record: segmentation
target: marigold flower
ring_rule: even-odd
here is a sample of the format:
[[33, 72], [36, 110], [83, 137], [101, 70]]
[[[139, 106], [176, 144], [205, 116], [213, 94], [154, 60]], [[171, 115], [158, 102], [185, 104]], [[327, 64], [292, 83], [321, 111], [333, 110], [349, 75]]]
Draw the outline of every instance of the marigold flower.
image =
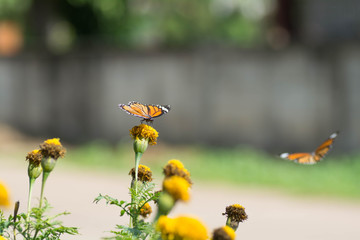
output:
[[212, 240], [234, 240], [236, 236], [235, 233], [235, 232], [231, 227], [227, 226], [224, 226], [220, 228], [214, 230], [213, 235], [213, 236]]
[[244, 222], [242, 221], [247, 220], [248, 216], [245, 211], [245, 209], [242, 205], [238, 204], [234, 204], [230, 206], [227, 206], [226, 208], [226, 212], [222, 214], [225, 215], [227, 215], [227, 220], [226, 225], [232, 228], [236, 231], [237, 228], [239, 224], [239, 222]]
[[49, 157], [54, 159], [56, 160], [60, 157], [64, 157], [65, 153], [66, 153], [66, 149], [61, 145], [60, 140], [59, 138], [55, 138], [44, 141], [44, 143], [40, 145], [40, 149], [41, 153], [45, 158]]
[[192, 184], [192, 180], [191, 182], [190, 174], [186, 168], [185, 170], [185, 168], [181, 161], [174, 159], [170, 160], [169, 160], [167, 164], [163, 169], [163, 174], [164, 172], [165, 177], [178, 176], [184, 178], [191, 186]]
[[246, 215], [245, 209], [242, 205], [238, 204], [234, 204], [230, 206], [227, 206], [226, 208], [226, 212], [222, 214], [225, 215], [226, 215], [230, 218], [237, 221], [242, 222], [248, 218], [247, 213]]
[[157, 219], [162, 215], [167, 215], [172, 209], [177, 201], [180, 200], [186, 202], [190, 199], [190, 196], [189, 191], [190, 185], [184, 178], [177, 176], [170, 176], [172, 177], [165, 178], [163, 182], [163, 190], [160, 195], [156, 203], [157, 203], [158, 207], [158, 211], [155, 219]]
[[7, 188], [1, 181], [0, 184], [0, 206], [10, 207], [8, 206], [10, 206], [10, 202], [9, 195]]
[[152, 212], [152, 209], [149, 203], [145, 203], [141, 208], [140, 211], [140, 215], [145, 218], [149, 216]]
[[175, 201], [179, 200], [187, 202], [190, 198], [189, 190], [190, 184], [184, 178], [177, 176], [170, 176], [172, 177], [165, 178], [163, 182], [163, 190], [170, 194], [173, 198]]
[[175, 166], [176, 168], [181, 169], [181, 170], [185, 168], [183, 164], [180, 160], [174, 159], [172, 159], [168, 161], [168, 164], [171, 165]]
[[[152, 177], [152, 172], [149, 167], [148, 167], [144, 165], [139, 165], [138, 170], [138, 181], [147, 182], [151, 182], [153, 180]], [[132, 168], [129, 173], [129, 175], [131, 175], [134, 180], [135, 176], [135, 168]]]
[[42, 166], [40, 165], [43, 157], [40, 150], [37, 149], [32, 151], [27, 154], [26, 159], [27, 160], [29, 161], [28, 172], [28, 176], [33, 179], [35, 179], [39, 177], [42, 172]]
[[0, 240], [8, 240], [2, 236], [0, 236]]
[[141, 140], [143, 139], [147, 139], [149, 144], [151, 145], [155, 145], [156, 143], [157, 138], [159, 134], [158, 133], [154, 128], [146, 124], [140, 124], [139, 126], [135, 126], [130, 130], [130, 134], [132, 137], [132, 138], [136, 140], [137, 139]]
[[42, 183], [40, 199], [39, 207], [41, 208], [43, 200], [43, 197], [45, 184], [49, 175], [54, 168], [59, 157], [64, 157], [64, 156], [66, 152], [65, 148], [61, 145], [60, 140], [59, 138], [55, 138], [44, 141], [44, 143], [40, 145], [40, 150], [43, 156], [41, 163], [41, 166], [43, 170]]
[[161, 216], [158, 221], [157, 226], [157, 230], [161, 231], [161, 236], [163, 240], [203, 240], [208, 239], [208, 235], [206, 227], [198, 220], [194, 218], [185, 216], [180, 216], [174, 219], [169, 218], [166, 216]]
[[156, 227], [156, 229], [161, 232], [161, 236], [162, 240], [173, 240], [175, 237], [175, 223], [174, 219], [168, 218], [168, 217], [163, 215], [159, 217]]
[[30, 162], [28, 163], [35, 166], [39, 166], [41, 163], [41, 159], [42, 161], [43, 156], [40, 150], [38, 149], [32, 151], [27, 154], [26, 159], [27, 160]]

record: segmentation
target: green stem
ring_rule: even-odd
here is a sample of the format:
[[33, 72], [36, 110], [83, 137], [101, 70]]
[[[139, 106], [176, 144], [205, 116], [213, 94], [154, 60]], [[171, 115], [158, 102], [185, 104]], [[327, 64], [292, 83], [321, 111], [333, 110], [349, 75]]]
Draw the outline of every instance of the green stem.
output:
[[153, 221], [152, 223], [155, 225], [156, 224], [158, 220], [161, 215], [159, 210], [158, 209], [156, 216]]
[[34, 235], [33, 240], [36, 240], [36, 237], [39, 231], [39, 229], [36, 229], [36, 231]]
[[138, 173], [138, 169], [141, 157], [142, 157], [142, 153], [138, 152], [136, 152], [135, 155], [135, 185], [134, 183], [135, 187], [135, 191], [137, 194], [137, 187]]
[[[138, 183], [137, 184], [138, 176], [138, 169], [141, 157], [142, 157], [142, 153], [138, 152], [135, 152], [135, 175], [131, 185], [132, 185], [131, 187], [135, 188], [135, 195], [137, 195], [137, 191]], [[137, 223], [137, 214], [133, 214], [133, 215], [130, 219], [130, 227], [134, 227]], [[131, 196], [131, 203], [135, 203], [132, 206], [133, 209], [137, 209], [138, 206], [136, 205], [135, 201], [134, 196]]]
[[27, 211], [26, 222], [30, 221], [29, 220], [31, 205], [31, 199], [33, 187], [34, 183], [36, 179], [34, 178], [29, 177], [29, 189], [28, 200]]
[[51, 172], [43, 172], [42, 182], [41, 193], [39, 207], [40, 208], [42, 207], [43, 197], [44, 190], [46, 181], [50, 173]]

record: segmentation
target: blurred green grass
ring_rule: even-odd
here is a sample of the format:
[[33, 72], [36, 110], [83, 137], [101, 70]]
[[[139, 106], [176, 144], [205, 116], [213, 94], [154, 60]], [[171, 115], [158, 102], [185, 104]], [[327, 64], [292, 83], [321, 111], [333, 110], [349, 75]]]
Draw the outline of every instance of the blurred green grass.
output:
[[[198, 146], [157, 146], [150, 146], [143, 156], [141, 163], [151, 168], [155, 179], [162, 179], [161, 168], [171, 159], [180, 159], [191, 174], [194, 181], [223, 183], [234, 186], [268, 187], [283, 190], [290, 193], [296, 194], [333, 196], [351, 198], [360, 198], [360, 155], [346, 156], [331, 156], [331, 154], [318, 164], [312, 165], [302, 165], [293, 163], [268, 154], [259, 150], [241, 147], [228, 149]], [[96, 169], [102, 171], [112, 171], [127, 174], [134, 164], [134, 155], [131, 142], [114, 146], [101, 142], [96, 142], [82, 146], [69, 149], [65, 159], [66, 165], [79, 168]]]

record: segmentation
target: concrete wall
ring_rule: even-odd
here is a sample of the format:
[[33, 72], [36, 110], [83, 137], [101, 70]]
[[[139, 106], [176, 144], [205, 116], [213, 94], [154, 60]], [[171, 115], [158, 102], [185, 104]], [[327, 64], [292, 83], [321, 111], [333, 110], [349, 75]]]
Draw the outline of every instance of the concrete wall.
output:
[[337, 145], [339, 150], [357, 150], [360, 142], [360, 46], [349, 46], [335, 49], [330, 52], [296, 48], [280, 51], [240, 51], [236, 52], [221, 50], [174, 53], [129, 53], [103, 52], [75, 53], [61, 57], [24, 54], [13, 59], [0, 59], [0, 121], [12, 124], [28, 133], [46, 137], [58, 136], [67, 141], [85, 141], [99, 138], [115, 141], [128, 137], [128, 129], [139, 123], [139, 119], [128, 115], [117, 108], [117, 104], [135, 100], [145, 103], [170, 104], [172, 108], [170, 112], [154, 121], [154, 127], [160, 131], [160, 141], [207, 144], [251, 145], [276, 151], [287, 150], [311, 150], [335, 130], [341, 130]]

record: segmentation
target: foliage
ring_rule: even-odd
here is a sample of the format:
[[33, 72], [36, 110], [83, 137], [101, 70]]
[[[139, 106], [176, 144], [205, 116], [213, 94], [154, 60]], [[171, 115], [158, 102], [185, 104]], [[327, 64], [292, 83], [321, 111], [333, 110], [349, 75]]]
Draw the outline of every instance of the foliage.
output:
[[[59, 239], [64, 234], [74, 235], [79, 233], [76, 227], [67, 227], [63, 226], [61, 221], [57, 220], [58, 217], [69, 214], [67, 211], [50, 217], [47, 213], [51, 208], [49, 204], [44, 197], [45, 184], [50, 174], [53, 170], [59, 158], [65, 157], [66, 150], [62, 145], [59, 138], [53, 138], [45, 141], [40, 145], [40, 149], [33, 150], [27, 154], [26, 159], [29, 163], [28, 167], [29, 187], [29, 191], [27, 205], [27, 213], [18, 213], [20, 202], [16, 202], [14, 209], [14, 216], [11, 215], [6, 219], [1, 211], [0, 214], [0, 236], [4, 236], [10, 239], [16, 240], [17, 235], [21, 235], [25, 240], [41, 240], [46, 239], [55, 240]], [[41, 193], [38, 207], [31, 208], [32, 190], [36, 180], [42, 173]]]
[[40, 208], [32, 208], [30, 212], [30, 218], [28, 221], [26, 213], [21, 213], [16, 216], [16, 219], [11, 215], [6, 219], [2, 213], [0, 215], [0, 235], [4, 236], [8, 238], [12, 237], [15, 239], [14, 235], [21, 235], [25, 239], [41, 240], [44, 239], [54, 240], [59, 239], [64, 234], [68, 234], [73, 235], [78, 234], [77, 228], [73, 227], [67, 227], [63, 226], [61, 221], [57, 220], [58, 216], [68, 215], [68, 212], [64, 212], [50, 217], [45, 214], [52, 208], [47, 201], [44, 201], [44, 205]]
[[[39, 29], [31, 29], [39, 27], [42, 23], [36, 25], [27, 25], [36, 20], [31, 19], [44, 9], [52, 9], [51, 13], [57, 16], [44, 15], [44, 23], [51, 21], [51, 25], [47, 25], [49, 36], [60, 29], [54, 29], [61, 25], [65, 30], [60, 33], [59, 39], [72, 38], [73, 32], [79, 44], [93, 42], [124, 48], [133, 48], [184, 47], [213, 44], [218, 45], [228, 45], [244, 47], [250, 47], [257, 46], [263, 42], [265, 31], [264, 19], [270, 14], [273, 1], [259, 0], [245, 1], [245, 0], [225, 2], [220, 0], [201, 0], [197, 1], [187, 0], [151, 0], [147, 1], [137, 0], [110, 0], [102, 1], [84, 0], [48, 1], [38, 3], [38, 1], [28, 1], [24, 4], [18, 0], [0, 0], [0, 17], [7, 18], [11, 17], [21, 18], [28, 32], [37, 32]], [[52, 20], [57, 19], [58, 23]]]
[[12, 19], [13, 18], [18, 18], [18, 16], [22, 14], [28, 10], [31, 3], [31, 1], [13, 0], [0, 0], [0, 18]]
[[155, 183], [144, 183], [138, 182], [138, 186], [137, 191], [133, 188], [129, 188], [130, 193], [132, 201], [128, 202], [122, 200], [120, 201], [107, 195], [100, 195], [94, 200], [95, 204], [104, 199], [108, 205], [113, 205], [117, 206], [121, 208], [120, 216], [128, 215], [131, 219], [132, 223], [130, 227], [125, 226], [121, 225], [116, 225], [116, 230], [111, 232], [116, 236], [105, 239], [145, 239], [148, 237], [157, 236], [157, 233], [155, 232], [152, 224], [143, 220], [144, 219], [139, 220], [141, 209], [145, 204], [151, 201], [155, 201], [159, 198], [159, 193], [154, 191]]

